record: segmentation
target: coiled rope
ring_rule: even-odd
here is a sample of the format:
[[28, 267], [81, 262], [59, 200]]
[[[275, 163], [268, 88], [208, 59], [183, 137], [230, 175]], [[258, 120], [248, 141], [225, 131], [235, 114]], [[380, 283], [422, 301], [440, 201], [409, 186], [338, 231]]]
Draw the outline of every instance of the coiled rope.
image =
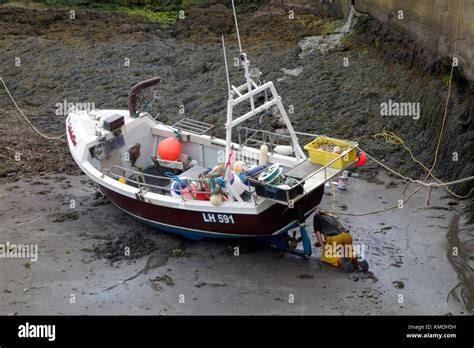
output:
[[427, 177], [422, 181], [413, 179], [398, 172], [387, 166], [366, 152], [367, 156], [379, 165], [401, 178], [408, 181], [430, 187], [445, 187], [448, 192], [459, 199], [463, 199], [469, 197], [474, 191], [474, 187], [465, 195], [459, 195], [450, 190], [448, 186], [466, 182], [474, 179], [474, 176], [464, 178], [449, 182], [444, 182], [433, 174], [428, 167], [416, 158], [410, 148], [405, 144], [404, 140], [393, 132], [384, 130], [383, 132], [375, 134], [371, 136], [364, 136], [356, 138], [361, 139], [369, 137], [379, 140], [383, 140], [388, 143], [402, 146], [409, 154], [412, 160], [428, 172], [428, 176], [433, 178], [438, 183], [426, 183]]

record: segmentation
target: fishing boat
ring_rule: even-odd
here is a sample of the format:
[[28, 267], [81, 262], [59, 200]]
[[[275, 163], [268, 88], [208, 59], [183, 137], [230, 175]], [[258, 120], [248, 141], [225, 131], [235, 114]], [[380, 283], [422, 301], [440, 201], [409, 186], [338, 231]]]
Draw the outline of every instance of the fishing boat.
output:
[[[157, 91], [160, 83], [159, 77], [140, 82], [131, 89], [128, 110], [98, 110], [70, 112], [66, 120], [67, 138], [71, 155], [84, 173], [99, 185], [105, 196], [120, 209], [137, 219], [157, 229], [194, 239], [209, 238], [257, 238], [276, 248], [298, 255], [309, 257], [313, 250], [305, 222], [322, 200], [325, 184], [356, 161], [356, 143], [295, 131], [273, 82], [260, 81], [261, 72], [256, 68], [251, 68], [246, 54], [242, 51], [239, 34], [240, 62], [244, 72], [242, 84], [235, 86], [230, 84], [224, 40], [223, 54], [227, 75], [228, 97], [224, 139], [215, 136], [213, 125], [189, 118], [183, 118], [173, 124], [165, 124], [137, 106], [145, 90]], [[261, 115], [276, 117], [285, 125], [277, 132], [241, 126], [244, 122]], [[309, 137], [310, 141], [303, 149], [300, 142]]]

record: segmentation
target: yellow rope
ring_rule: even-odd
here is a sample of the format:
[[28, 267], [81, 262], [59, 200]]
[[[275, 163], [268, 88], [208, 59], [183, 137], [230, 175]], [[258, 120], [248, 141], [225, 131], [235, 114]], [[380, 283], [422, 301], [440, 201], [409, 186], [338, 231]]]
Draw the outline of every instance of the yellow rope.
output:
[[[360, 139], [371, 137], [377, 140], [383, 140], [388, 143], [402, 146], [409, 154], [412, 160], [413, 161], [421, 166], [422, 168], [428, 172], [427, 177], [423, 180], [426, 182], [427, 178], [431, 177], [440, 184], [436, 186], [445, 186], [446, 190], [452, 195], [460, 199], [464, 199], [470, 196], [474, 191], [474, 187], [465, 195], [459, 195], [452, 191], [447, 185], [464, 182], [470, 180], [469, 177], [457, 180], [452, 182], [446, 183], [441, 180], [433, 174], [428, 167], [416, 158], [410, 148], [406, 146], [404, 140], [393, 132], [384, 130], [383, 132], [375, 134], [371, 136], [364, 136], [357, 138]], [[403, 175], [377, 161], [374, 157], [367, 154], [370, 158], [380, 165], [384, 167], [393, 173], [405, 179], [413, 182], [417, 182], [417, 180], [411, 178]], [[430, 186], [434, 186], [436, 185], [431, 184]]]
[[333, 200], [331, 205], [334, 210], [335, 211], [328, 211], [320, 210], [323, 212], [329, 214], [341, 215], [352, 216], [364, 216], [376, 214], [385, 212], [394, 209], [399, 208], [405, 204], [409, 199], [421, 190], [424, 186], [422, 186], [417, 189], [414, 192], [410, 193], [405, 199], [405, 193], [408, 186], [408, 184], [407, 184], [400, 200], [401, 204], [399, 203], [393, 206], [386, 208], [378, 209], [380, 210], [371, 211], [364, 213], [351, 213], [339, 212], [334, 205], [336, 202], [336, 192], [334, 184], [333, 187]]
[[[371, 156], [367, 154], [367, 156], [386, 169], [400, 177], [409, 181], [402, 196], [403, 202], [404, 203], [415, 194], [421, 190], [425, 186], [431, 186], [430, 191], [433, 186], [445, 186], [447, 191], [454, 196], [461, 199], [469, 197], [474, 190], [473, 188], [465, 195], [458, 195], [448, 188], [447, 185], [471, 180], [474, 178], [472, 177], [465, 178], [448, 183], [443, 182], [435, 176], [432, 173], [437, 163], [439, 150], [446, 122], [452, 87], [452, 81], [454, 70], [454, 61], [452, 61], [448, 86], [448, 90], [441, 128], [436, 147], [433, 163], [430, 169], [429, 169], [413, 155], [413, 152], [405, 144], [402, 138], [391, 132], [385, 130], [381, 133], [374, 134], [372, 137], [378, 140], [383, 139], [389, 143], [402, 146], [410, 155], [411, 159], [428, 172], [423, 182], [405, 176], [383, 164]], [[440, 184], [432, 184], [424, 185], [420, 187], [412, 193], [405, 199], [404, 196], [409, 183], [414, 182], [423, 185], [430, 176]], [[459, 33], [462, 4], [462, 0], [459, 0], [458, 13], [456, 31], [453, 52], [453, 58], [457, 57], [457, 48]], [[338, 212], [336, 214], [356, 216], [361, 216], [379, 213], [398, 208], [398, 204], [395, 206], [366, 213], [360, 214], [344, 213]], [[334, 210], [335, 199], [335, 190], [332, 205]], [[371, 136], [364, 136], [357, 138], [360, 139]]]
[[474, 180], [474, 176], [471, 176], [456, 180], [449, 182], [443, 182], [438, 179], [439, 183], [426, 183], [426, 179], [422, 181], [421, 180], [417, 180], [407, 176], [405, 176], [382, 163], [376, 159], [372, 156], [366, 153], [366, 155], [378, 164], [391, 172], [405, 180], [428, 187], [438, 187], [452, 185], [473, 180]]
[[[449, 103], [452, 87], [452, 81], [454, 70], [454, 61], [452, 61], [451, 64], [450, 76], [448, 84], [448, 92], [444, 112], [441, 129], [439, 135], [437, 144], [434, 158], [433, 163], [425, 179], [425, 182], [429, 178], [437, 163], [438, 155], [442, 137], [444, 131], [445, 123], [447, 116]], [[456, 31], [452, 57], [457, 59], [457, 48], [459, 33], [461, 13], [462, 4], [462, 0], [459, 0], [458, 14], [457, 21]]]

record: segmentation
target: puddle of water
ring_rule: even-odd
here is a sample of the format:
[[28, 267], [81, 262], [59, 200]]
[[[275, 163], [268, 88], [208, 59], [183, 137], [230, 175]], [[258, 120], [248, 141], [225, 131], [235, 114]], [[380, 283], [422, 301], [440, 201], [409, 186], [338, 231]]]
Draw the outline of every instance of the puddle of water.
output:
[[456, 214], [449, 226], [447, 235], [446, 235], [450, 247], [447, 256], [449, 260], [455, 269], [458, 275], [459, 282], [448, 294], [448, 299], [451, 296], [462, 303], [468, 312], [472, 314], [474, 313], [474, 284], [473, 269], [470, 265], [472, 258], [466, 249], [466, 244], [460, 243], [459, 234], [459, 226], [460, 216]]

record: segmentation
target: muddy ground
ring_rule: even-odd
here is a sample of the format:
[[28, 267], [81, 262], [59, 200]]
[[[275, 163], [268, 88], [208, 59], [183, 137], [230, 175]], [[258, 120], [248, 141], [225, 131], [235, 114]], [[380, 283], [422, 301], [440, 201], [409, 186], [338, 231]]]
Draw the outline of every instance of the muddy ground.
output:
[[[97, 194], [93, 184], [84, 176], [65, 176], [50, 175], [4, 185], [0, 189], [2, 223], [0, 233], [4, 241], [38, 244], [39, 254], [37, 263], [26, 259], [3, 259], [0, 264], [0, 314], [304, 314], [396, 314], [468, 314], [462, 305], [448, 294], [458, 283], [457, 273], [446, 257], [448, 251], [447, 228], [459, 206], [440, 190], [434, 191], [430, 208], [425, 207], [425, 194], [416, 196], [403, 207], [390, 213], [360, 217], [342, 217], [342, 222], [352, 230], [354, 242], [365, 246], [365, 256], [371, 267], [369, 273], [348, 273], [317, 261], [321, 251], [315, 250], [314, 258], [307, 260], [249, 242], [206, 240], [193, 242], [155, 231], [125, 215]], [[387, 176], [380, 176], [378, 184], [351, 178], [348, 192], [337, 191], [335, 209], [363, 212], [391, 206], [398, 200], [404, 187]], [[329, 188], [323, 199], [322, 209], [332, 210], [333, 197]], [[239, 257], [233, 254], [235, 246], [241, 247]], [[130, 247], [130, 257], [124, 254], [125, 247]], [[71, 199], [75, 199], [75, 209], [70, 207]], [[472, 238], [467, 232], [460, 239]], [[179, 303], [183, 293], [185, 303]], [[289, 303], [292, 294], [295, 303]]]
[[[0, 170], [1, 216], [0, 235], [3, 240], [38, 243], [41, 251], [40, 261], [25, 267], [26, 260], [1, 260], [1, 312], [22, 314], [63, 313], [70, 314], [139, 313], [244, 314], [248, 313], [361, 314], [466, 314], [461, 304], [446, 296], [458, 283], [457, 274], [447, 258], [447, 227], [461, 203], [436, 190], [431, 204], [440, 208], [424, 209], [425, 195], [415, 196], [409, 207], [379, 215], [343, 218], [354, 229], [356, 238], [369, 246], [368, 257], [374, 273], [347, 275], [326, 265], [320, 269], [316, 259], [309, 262], [251, 244], [243, 246], [240, 257], [231, 256], [234, 243], [213, 241], [191, 242], [153, 232], [101, 199], [73, 162], [65, 142], [44, 140], [29, 128], [14, 109], [5, 92], [0, 87]], [[25, 114], [46, 134], [63, 134], [65, 115], [55, 115], [57, 102], [93, 102], [97, 108], [126, 108], [129, 88], [138, 81], [157, 75], [162, 77], [161, 98], [156, 110], [159, 119], [169, 123], [183, 116], [177, 112], [183, 104], [188, 116], [223, 126], [226, 92], [220, 35], [226, 35], [229, 62], [238, 54], [230, 10], [223, 6], [191, 10], [184, 20], [168, 27], [137, 17], [78, 9], [72, 21], [67, 10], [34, 10], [4, 5], [0, 7], [0, 73]], [[298, 9], [296, 20], [289, 20], [283, 8], [269, 6], [240, 19], [242, 42], [252, 63], [261, 68], [265, 80], [273, 80], [286, 106], [293, 105], [292, 123], [299, 130], [359, 140], [363, 147], [393, 167], [417, 178], [424, 174], [400, 147], [365, 137], [386, 129], [401, 135], [417, 157], [427, 166], [431, 164], [447, 92], [442, 65], [424, 69], [414, 62], [423, 55], [409, 39], [369, 19], [362, 19], [355, 33], [348, 35], [338, 49], [325, 54], [316, 51], [301, 59], [298, 43], [303, 37], [330, 33], [343, 24], [343, 20], [326, 16], [316, 9]], [[472, 175], [472, 95], [460, 84], [455, 83], [436, 173], [447, 180]], [[403, 187], [390, 184], [391, 178], [377, 176], [378, 169], [371, 163], [346, 194], [337, 196], [342, 209], [360, 212], [395, 204]], [[389, 100], [421, 103], [422, 115], [417, 121], [407, 117], [380, 117], [380, 103]], [[122, 259], [117, 251], [131, 243], [131, 259]], [[243, 73], [231, 65], [231, 77], [237, 84]], [[299, 76], [285, 75], [281, 69], [303, 68]], [[262, 127], [277, 128], [281, 125], [263, 121]], [[186, 295], [186, 305], [178, 304], [179, 293]], [[70, 198], [78, 202], [74, 211], [69, 210]], [[68, 306], [71, 293], [77, 296], [76, 304]], [[400, 305], [395, 298], [402, 293], [406, 302]], [[459, 162], [451, 161], [453, 151], [459, 153]], [[324, 206], [330, 208], [332, 196], [326, 196]], [[297, 296], [294, 304], [287, 303], [289, 294]], [[342, 67], [343, 58], [349, 58], [350, 67]], [[469, 187], [465, 185], [456, 189], [465, 192]], [[141, 273], [148, 263], [150, 270]]]

